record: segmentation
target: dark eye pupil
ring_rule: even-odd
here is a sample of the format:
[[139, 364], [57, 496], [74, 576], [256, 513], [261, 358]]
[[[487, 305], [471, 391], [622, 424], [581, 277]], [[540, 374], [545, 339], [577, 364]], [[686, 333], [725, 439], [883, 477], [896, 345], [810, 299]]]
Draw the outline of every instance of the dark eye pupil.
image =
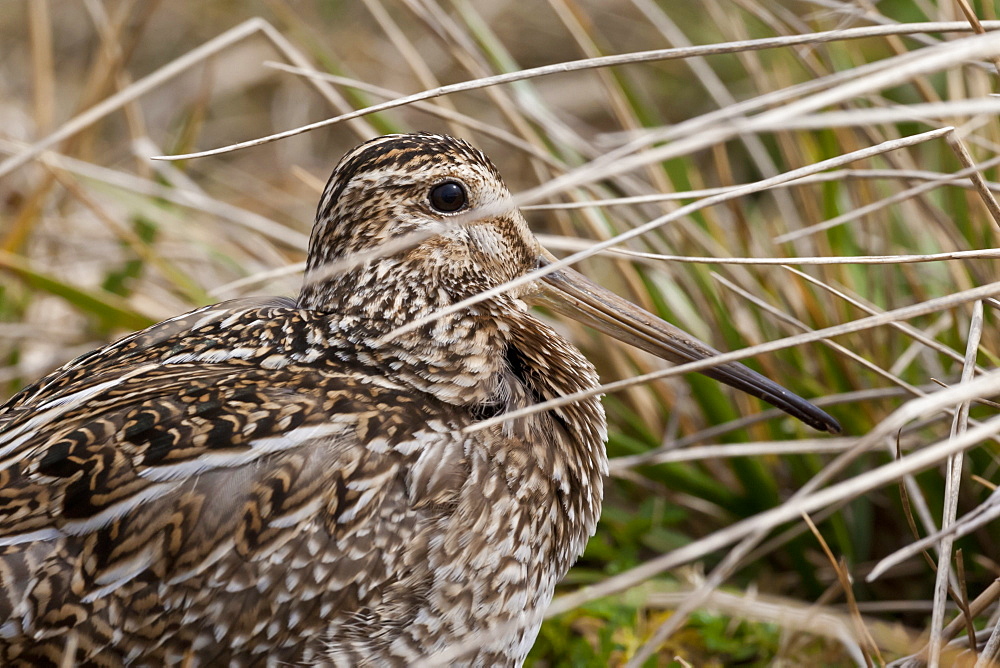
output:
[[429, 199], [433, 208], [442, 212], [453, 212], [462, 208], [466, 203], [466, 194], [464, 188], [460, 183], [450, 181], [435, 186], [431, 189]]

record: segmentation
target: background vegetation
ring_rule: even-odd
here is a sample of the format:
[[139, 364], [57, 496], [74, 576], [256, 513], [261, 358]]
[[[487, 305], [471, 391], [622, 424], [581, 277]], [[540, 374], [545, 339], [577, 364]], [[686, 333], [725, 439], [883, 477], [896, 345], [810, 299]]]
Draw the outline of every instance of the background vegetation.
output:
[[[531, 222], [554, 253], [573, 253], [659, 218], [663, 224], [578, 263], [583, 272], [725, 351], [777, 340], [785, 347], [750, 357], [748, 363], [839, 417], [845, 434], [826, 438], [700, 376], [675, 375], [608, 394], [613, 472], [599, 532], [563, 585], [529, 661], [534, 665], [879, 665], [919, 651], [929, 641], [943, 663], [973, 662], [966, 630], [994, 627], [1000, 542], [996, 523], [986, 521], [955, 542], [938, 541], [869, 580], [878, 562], [959, 517], [991, 516], [997, 467], [996, 405], [980, 400], [963, 419], [960, 401], [997, 394], [997, 221], [991, 212], [1000, 133], [995, 92], [1000, 39], [975, 37], [969, 16], [995, 20], [995, 4], [961, 0], [656, 2], [649, 0], [515, 2], [458, 0], [260, 1], [6, 0], [0, 20], [0, 399], [63, 362], [131, 330], [206, 303], [245, 294], [295, 294], [317, 195], [340, 154], [363, 139], [386, 132], [427, 128], [468, 137], [493, 157], [515, 193], [562, 183], [544, 196], [526, 198]], [[428, 88], [551, 64], [650, 50], [662, 52], [470, 90], [366, 115], [258, 147], [175, 163], [148, 159], [260, 137]], [[609, 382], [665, 368], [658, 360], [561, 321]], [[268, 60], [336, 75], [323, 81], [271, 66]], [[916, 264], [898, 256], [949, 254]], [[862, 319], [895, 310], [875, 325]], [[665, 255], [715, 259], [686, 262]]]

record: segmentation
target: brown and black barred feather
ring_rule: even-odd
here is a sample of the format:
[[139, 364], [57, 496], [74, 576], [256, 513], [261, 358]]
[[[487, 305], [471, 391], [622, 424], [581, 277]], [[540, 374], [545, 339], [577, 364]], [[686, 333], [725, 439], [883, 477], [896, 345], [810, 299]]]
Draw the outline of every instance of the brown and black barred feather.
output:
[[[337, 166], [318, 205], [304, 289], [297, 299], [242, 299], [197, 309], [81, 357], [22, 391], [0, 409], [0, 664], [16, 666], [60, 666], [66, 657], [86, 666], [404, 665], [461, 646], [457, 661], [473, 666], [520, 665], [533, 641], [553, 590], [595, 529], [606, 469], [604, 413], [596, 397], [466, 434], [463, 429], [484, 418], [597, 386], [595, 370], [572, 345], [529, 313], [525, 301], [541, 293], [537, 284], [509, 291], [395, 337], [398, 326], [515, 278], [547, 261], [519, 212], [503, 205], [510, 197], [491, 161], [466, 142], [448, 137], [422, 134], [381, 137], [355, 148]], [[778, 397], [821, 428], [835, 429], [832, 419], [797, 397], [790, 399], [753, 374], [757, 396]], [[371, 255], [381, 244], [412, 232], [427, 232], [421, 242], [386, 256]], [[452, 184], [440, 206], [433, 195], [442, 184]], [[327, 265], [353, 259], [342, 271], [330, 272]], [[441, 226], [456, 214], [469, 218], [459, 225]]]

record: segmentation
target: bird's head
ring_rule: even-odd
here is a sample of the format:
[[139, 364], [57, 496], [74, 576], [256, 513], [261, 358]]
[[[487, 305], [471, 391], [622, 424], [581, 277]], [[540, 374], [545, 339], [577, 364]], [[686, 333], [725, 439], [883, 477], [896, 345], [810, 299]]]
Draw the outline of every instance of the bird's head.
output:
[[[383, 136], [364, 143], [347, 154], [336, 167], [321, 198], [311, 239], [305, 285], [299, 300], [300, 307], [352, 316], [383, 324], [392, 329], [500, 285], [554, 261], [533, 236], [520, 212], [511, 205], [511, 196], [494, 164], [480, 151], [464, 141], [446, 136], [423, 133]], [[713, 357], [717, 352], [679, 329], [593, 283], [569, 268], [562, 268], [477, 306], [478, 317], [495, 319], [529, 304], [542, 304], [665, 359], [682, 363]], [[823, 431], [840, 431], [836, 421], [820, 409], [737, 362], [705, 369], [702, 373], [762, 399]], [[444, 321], [438, 329], [458, 326], [459, 320]], [[450, 344], [455, 339], [446, 333], [440, 340]]]
[[[536, 267], [540, 248], [520, 212], [510, 204], [511, 197], [498, 171], [486, 155], [463, 140], [446, 136], [421, 133], [383, 136], [364, 143], [344, 156], [333, 172], [320, 201], [310, 244], [305, 288], [299, 304], [319, 310], [356, 311], [363, 299], [369, 304], [384, 301], [384, 292], [395, 288], [408, 296], [402, 318], [411, 318], [468, 297], [516, 278]], [[383, 309], [372, 315], [389, 316]]]

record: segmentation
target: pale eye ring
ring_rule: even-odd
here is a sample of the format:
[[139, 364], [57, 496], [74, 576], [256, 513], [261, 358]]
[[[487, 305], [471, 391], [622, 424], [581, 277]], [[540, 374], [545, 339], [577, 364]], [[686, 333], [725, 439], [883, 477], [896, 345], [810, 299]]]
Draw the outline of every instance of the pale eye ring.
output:
[[458, 211], [466, 206], [468, 201], [466, 192], [464, 186], [460, 183], [456, 181], [446, 181], [432, 187], [429, 193], [428, 198], [431, 205], [435, 210], [444, 213], [452, 213]]

